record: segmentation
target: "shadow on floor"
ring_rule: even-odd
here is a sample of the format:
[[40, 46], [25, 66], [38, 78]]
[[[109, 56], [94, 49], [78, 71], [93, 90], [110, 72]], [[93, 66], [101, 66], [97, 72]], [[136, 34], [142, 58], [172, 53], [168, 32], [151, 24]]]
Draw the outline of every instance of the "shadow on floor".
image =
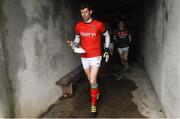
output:
[[[100, 69], [100, 71], [98, 77], [98, 82], [101, 93], [101, 98], [98, 102], [98, 116], [96, 117], [105, 118], [146, 118], [142, 115], [141, 115], [137, 108], [137, 105], [135, 104], [131, 101], [133, 97], [132, 93], [131, 92], [137, 89], [136, 84], [131, 80], [125, 77], [122, 77], [123, 74], [126, 74], [122, 71], [122, 67], [117, 56], [115, 58], [111, 60], [111, 62], [107, 64], [103, 64], [103, 65]], [[90, 107], [90, 86], [85, 76], [82, 76], [80, 81], [75, 85], [75, 94], [73, 98], [60, 99], [43, 117], [50, 118], [56, 118], [54, 117], [63, 118], [84, 118], [89, 117]]]

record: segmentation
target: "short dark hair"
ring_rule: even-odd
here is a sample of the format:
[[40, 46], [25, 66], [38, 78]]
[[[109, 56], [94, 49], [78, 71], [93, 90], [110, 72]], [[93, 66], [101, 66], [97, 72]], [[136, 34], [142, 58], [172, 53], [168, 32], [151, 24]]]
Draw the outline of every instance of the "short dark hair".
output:
[[90, 4], [88, 3], [82, 3], [80, 6], [80, 10], [82, 10], [86, 8], [88, 8], [88, 10], [92, 10], [92, 8]]

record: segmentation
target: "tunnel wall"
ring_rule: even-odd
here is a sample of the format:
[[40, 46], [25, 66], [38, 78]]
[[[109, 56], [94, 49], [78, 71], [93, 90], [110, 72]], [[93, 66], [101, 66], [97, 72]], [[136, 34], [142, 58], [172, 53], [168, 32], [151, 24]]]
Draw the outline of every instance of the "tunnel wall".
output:
[[145, 3], [144, 7], [145, 10], [143, 22], [144, 27], [143, 29], [142, 27], [140, 44], [141, 48], [141, 52], [144, 58], [144, 64], [155, 90], [156, 91], [168, 117], [180, 117], [180, 92], [179, 94], [180, 88], [180, 52], [179, 54], [180, 48], [180, 39], [179, 41], [180, 35], [179, 33], [180, 29], [180, 16], [179, 9], [180, 1], [178, 0], [168, 1], [170, 0], [157, 0], [155, 1], [149, 1]]
[[13, 110], [13, 108], [12, 103], [9, 102], [13, 102], [10, 100], [14, 98], [10, 97], [12, 96], [12, 93], [10, 89], [11, 89], [10, 83], [8, 77], [7, 71], [7, 67], [6, 62], [4, 45], [3, 45], [5, 40], [4, 35], [4, 27], [3, 20], [4, 22], [2, 11], [2, 1], [0, 1], [0, 118], [11, 117], [13, 117], [13, 115], [11, 111]]
[[71, 40], [74, 36], [74, 24], [77, 20], [77, 16], [73, 6], [76, 4], [75, 1], [65, 0], [3, 0], [3, 13], [5, 17], [5, 27], [7, 32], [5, 46], [7, 50], [8, 74], [11, 81], [15, 97], [15, 111], [16, 117], [36, 117], [47, 110], [49, 106], [57, 101], [62, 94], [61, 88], [56, 85], [55, 82], [68, 73], [80, 65], [79, 56], [73, 53], [71, 48], [66, 44], [66, 40]]
[[8, 86], [7, 69], [6, 71], [4, 56], [2, 46], [2, 38], [0, 34], [0, 70], [1, 68], [0, 73], [0, 98], [1, 96], [0, 101], [0, 118], [9, 117], [10, 115], [10, 108], [8, 102], [9, 104], [8, 99], [9, 101], [9, 96], [10, 94], [8, 90], [7, 92], [7, 88], [11, 88], [9, 87], [5, 87]]

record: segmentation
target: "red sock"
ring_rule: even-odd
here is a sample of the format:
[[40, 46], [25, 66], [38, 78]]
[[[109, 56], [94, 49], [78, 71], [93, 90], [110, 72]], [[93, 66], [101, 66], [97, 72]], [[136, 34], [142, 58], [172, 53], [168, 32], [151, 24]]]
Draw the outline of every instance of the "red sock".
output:
[[91, 88], [91, 103], [92, 105], [96, 105], [96, 100], [97, 92], [97, 88], [95, 89]]

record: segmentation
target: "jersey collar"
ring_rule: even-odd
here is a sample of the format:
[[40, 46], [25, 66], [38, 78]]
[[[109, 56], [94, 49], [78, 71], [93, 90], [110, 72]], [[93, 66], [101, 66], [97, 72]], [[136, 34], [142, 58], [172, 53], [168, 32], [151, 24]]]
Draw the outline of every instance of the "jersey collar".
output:
[[93, 22], [93, 19], [92, 18], [87, 21], [84, 21], [85, 24], [89, 24]]

